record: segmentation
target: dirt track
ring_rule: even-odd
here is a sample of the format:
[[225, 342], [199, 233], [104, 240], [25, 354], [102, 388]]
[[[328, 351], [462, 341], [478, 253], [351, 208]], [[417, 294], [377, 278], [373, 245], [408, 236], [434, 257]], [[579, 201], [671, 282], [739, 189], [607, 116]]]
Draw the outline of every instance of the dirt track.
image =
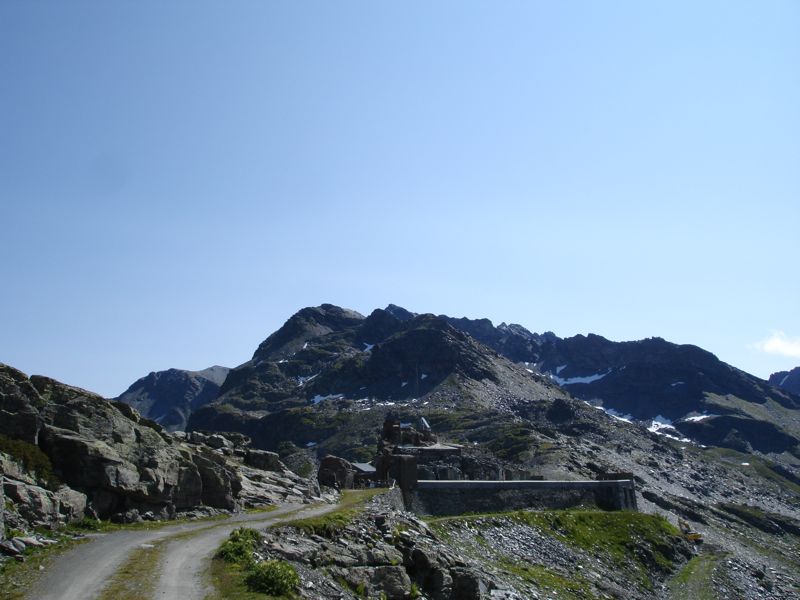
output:
[[154, 573], [145, 576], [159, 577], [153, 597], [159, 600], [203, 600], [209, 591], [204, 576], [210, 559], [217, 547], [232, 530], [245, 524], [254, 527], [263, 527], [284, 519], [288, 513], [302, 509], [302, 517], [334, 510], [335, 504], [312, 507], [296, 504], [287, 504], [272, 512], [240, 514], [224, 521], [211, 521], [177, 524], [153, 531], [120, 531], [101, 535], [68, 551], [56, 558], [26, 595], [29, 600], [89, 600], [97, 597], [133, 551], [144, 545], [163, 540], [165, 545], [160, 565], [160, 576]]

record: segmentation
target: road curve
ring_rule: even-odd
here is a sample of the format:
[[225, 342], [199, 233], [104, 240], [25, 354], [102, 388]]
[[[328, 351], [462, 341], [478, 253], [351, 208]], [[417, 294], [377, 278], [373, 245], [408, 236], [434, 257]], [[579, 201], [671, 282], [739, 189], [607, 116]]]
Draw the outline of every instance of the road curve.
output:
[[[303, 516], [309, 511], [320, 513], [335, 509], [335, 504], [311, 508], [301, 504], [284, 504], [274, 511], [267, 513], [247, 513], [236, 515], [223, 521], [205, 521], [181, 523], [150, 531], [120, 531], [94, 536], [92, 540], [77, 546], [55, 558], [25, 595], [28, 600], [92, 600], [99, 595], [132, 552], [142, 545], [176, 536], [181, 537], [172, 542], [166, 541], [167, 547], [161, 567], [162, 573], [154, 597], [160, 599], [173, 598], [182, 600], [192, 598], [202, 599], [207, 591], [201, 576], [216, 547], [233, 529], [245, 525], [257, 527], [269, 525], [294, 511], [305, 508]], [[168, 555], [172, 552], [176, 553], [174, 559]], [[197, 532], [193, 535], [181, 535]]]
[[[212, 591], [206, 578], [210, 565], [210, 561], [217, 548], [235, 528], [243, 526], [265, 526], [284, 519], [276, 510], [265, 517], [261, 515], [262, 519], [250, 521], [245, 519], [237, 522], [227, 521], [217, 526], [201, 530], [195, 534], [166, 542], [160, 569], [160, 577], [153, 597], [157, 600], [203, 600]], [[337, 505], [324, 505], [302, 510], [300, 516], [304, 518], [319, 515], [335, 509]]]

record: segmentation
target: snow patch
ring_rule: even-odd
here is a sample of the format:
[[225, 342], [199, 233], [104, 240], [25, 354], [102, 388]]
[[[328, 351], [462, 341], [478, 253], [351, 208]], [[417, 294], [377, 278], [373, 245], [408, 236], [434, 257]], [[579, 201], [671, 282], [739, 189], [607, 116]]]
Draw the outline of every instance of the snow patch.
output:
[[623, 414], [611, 408], [599, 407], [603, 410], [610, 416], [615, 419], [621, 421], [633, 424], [633, 419], [632, 415], [627, 414]]
[[308, 345], [308, 342], [307, 342], [305, 343], [304, 344], [302, 349], [304, 350], [307, 349]]
[[305, 447], [310, 448], [311, 448], [317, 445], [317, 443], [312, 441], [310, 441], [305, 444]]
[[670, 383], [671, 387], [675, 387], [681, 385], [685, 385], [685, 382], [681, 381]]
[[525, 370], [530, 373], [533, 374], [534, 372], [534, 371], [528, 368], [525, 369]]
[[698, 415], [694, 416], [686, 417], [682, 420], [687, 421], [694, 422], [698, 422], [714, 417], [718, 416], [719, 415], [709, 414], [706, 414], [702, 415]]
[[364, 342], [363, 343], [363, 344], [365, 347], [363, 351], [366, 353], [370, 353], [374, 347], [375, 345], [376, 344], [371, 344]]
[[401, 383], [401, 387], [404, 387], [408, 385], [408, 382], [406, 381], [402, 381]]
[[559, 375], [561, 371], [567, 367], [567, 365], [565, 364], [556, 367], [556, 375]]
[[429, 376], [425, 373], [422, 373], [420, 377], [421, 380], [423, 380], [427, 378]]
[[339, 399], [344, 398], [344, 394], [330, 394], [324, 396], [320, 395], [316, 395], [311, 401], [314, 405], [318, 405], [321, 402], [332, 399]]
[[784, 376], [778, 385], [780, 387], [784, 386], [789, 377], [789, 374], [785, 375], [787, 376]]
[[550, 374], [551, 379], [561, 386], [565, 385], [582, 384], [589, 384], [604, 378], [611, 373], [612, 369], [607, 370], [609, 371], [586, 376], [581, 376], [563, 379], [556, 375]]
[[750, 466], [750, 463], [748, 462], [740, 462], [741, 466]]
[[318, 373], [310, 376], [298, 376], [296, 379], [299, 385], [299, 386], [303, 386], [307, 382], [312, 380], [320, 374]]
[[674, 429], [672, 421], [666, 418], [661, 415], [657, 415], [657, 416], [653, 418], [649, 427], [648, 426], [648, 430], [652, 432], [657, 432], [662, 429], [668, 428], [670, 429]]
[[673, 425], [672, 421], [658, 414], [651, 422], [647, 429], [651, 432], [678, 441], [690, 444], [691, 440], [687, 438], [673, 435], [679, 433]]

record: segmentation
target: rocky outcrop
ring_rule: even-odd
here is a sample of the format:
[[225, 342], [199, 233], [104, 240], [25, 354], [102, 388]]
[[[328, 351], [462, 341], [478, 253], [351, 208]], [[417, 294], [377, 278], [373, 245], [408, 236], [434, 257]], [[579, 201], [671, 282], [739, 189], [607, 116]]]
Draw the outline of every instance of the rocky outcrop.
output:
[[[65, 385], [51, 379], [35, 376], [30, 378], [8, 366], [0, 365], [0, 407], [3, 430], [17, 439], [34, 441], [51, 461], [53, 472], [69, 488], [49, 491], [21, 478], [6, 479], [5, 492], [31, 522], [51, 520], [57, 515], [66, 520], [84, 515], [84, 509], [101, 518], [132, 511], [152, 513], [161, 518], [170, 518], [178, 511], [200, 506], [234, 510], [242, 504], [243, 478], [239, 471], [246, 449], [238, 447], [234, 441], [245, 444], [250, 441], [239, 433], [231, 436], [194, 434], [191, 438], [171, 435], [154, 422], [143, 418], [128, 405], [108, 401], [90, 392]], [[287, 497], [306, 499], [313, 495], [314, 489], [286, 475], [260, 503]], [[247, 503], [256, 505], [259, 486], [248, 483]], [[251, 477], [259, 479], [259, 469], [251, 469]]]
[[9, 455], [0, 452], [0, 476], [2, 480], [0, 492], [14, 509], [15, 514], [24, 521], [33, 526], [52, 526], [75, 520], [83, 516], [87, 502], [86, 495], [76, 491], [63, 484], [54, 489], [47, 489], [34, 473], [30, 472]]
[[488, 591], [496, 586], [490, 577], [468, 565], [458, 552], [436, 536], [424, 522], [411, 515], [397, 511], [394, 507], [401, 500], [389, 497], [374, 501], [373, 506], [343, 528], [326, 536], [307, 534], [290, 527], [267, 531], [258, 552], [260, 556], [291, 561], [301, 574], [301, 579], [312, 583], [301, 588], [301, 597], [318, 600], [351, 597], [386, 598], [390, 600], [404, 600], [419, 594], [439, 600], [478, 600], [488, 597]]

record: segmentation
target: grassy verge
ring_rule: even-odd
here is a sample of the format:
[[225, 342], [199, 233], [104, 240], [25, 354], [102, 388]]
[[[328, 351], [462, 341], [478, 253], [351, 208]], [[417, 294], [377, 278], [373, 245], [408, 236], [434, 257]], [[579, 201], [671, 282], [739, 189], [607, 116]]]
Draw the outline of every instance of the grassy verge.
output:
[[376, 488], [363, 490], [344, 490], [339, 507], [335, 510], [320, 516], [294, 520], [285, 524], [298, 529], [309, 535], [314, 534], [330, 538], [334, 537], [360, 514], [360, 507], [377, 495], [385, 492], [385, 489]]
[[172, 538], [161, 540], [148, 544], [144, 544], [132, 553], [123, 565], [119, 568], [110, 582], [102, 591], [98, 600], [138, 600], [151, 597], [157, 580], [158, 566], [162, 554], [164, 543]]
[[277, 598], [273, 596], [269, 596], [262, 593], [250, 591], [245, 582], [247, 574], [246, 569], [240, 565], [227, 563], [223, 560], [215, 558], [211, 563], [210, 576], [214, 591], [205, 600], [263, 600]]
[[541, 565], [522, 563], [507, 560], [499, 561], [500, 568], [518, 577], [524, 581], [544, 590], [558, 598], [566, 600], [582, 600], [596, 597], [591, 590], [591, 585], [582, 578], [573, 576], [565, 577]]
[[[62, 553], [78, 544], [89, 541], [88, 537], [75, 539], [71, 534], [108, 533], [123, 530], [157, 530], [170, 525], [184, 523], [221, 521], [230, 518], [230, 515], [222, 514], [216, 516], [193, 520], [187, 519], [180, 519], [164, 521], [148, 521], [130, 524], [119, 524], [88, 518], [68, 525], [57, 532], [45, 529], [37, 529], [36, 532], [47, 538], [55, 540], [56, 544], [39, 548], [27, 548], [24, 554], [26, 562], [18, 562], [14, 560], [5, 561], [0, 567], [0, 600], [20, 600], [28, 589], [52, 560]], [[141, 595], [120, 596], [120, 598], [142, 598]], [[144, 559], [147, 552], [142, 551], [141, 556], [136, 557], [137, 561]], [[108, 598], [117, 598], [112, 595]]]
[[[85, 518], [70, 524], [65, 527], [64, 531], [74, 533], [109, 533], [122, 530], [157, 530], [167, 526], [185, 523], [221, 521], [228, 519], [232, 516], [228, 514], [222, 514], [198, 519], [180, 518], [171, 520], [151, 521], [143, 521], [136, 523], [119, 524], [104, 520]], [[45, 536], [49, 532], [42, 532]]]
[[673, 600], [715, 600], [716, 596], [712, 576], [717, 563], [724, 555], [714, 553], [705, 553], [692, 558], [672, 579], [668, 584]]
[[284, 561], [267, 561], [255, 562], [254, 553], [262, 539], [258, 531], [246, 528], [239, 528], [231, 533], [228, 539], [220, 547], [212, 561], [211, 580], [218, 598], [244, 600], [254, 598], [283, 598], [290, 599], [296, 597], [295, 591], [300, 582], [294, 567]]
[[265, 513], [272, 512], [278, 509], [278, 505], [264, 505], [261, 506], [249, 508], [244, 511], [249, 514], [258, 513]]

